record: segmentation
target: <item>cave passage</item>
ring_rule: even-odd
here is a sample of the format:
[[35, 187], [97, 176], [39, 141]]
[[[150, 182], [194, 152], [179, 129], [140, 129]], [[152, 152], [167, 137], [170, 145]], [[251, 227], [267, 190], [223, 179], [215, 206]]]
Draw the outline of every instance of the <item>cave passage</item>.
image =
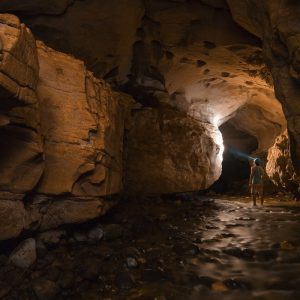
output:
[[232, 122], [229, 121], [220, 126], [220, 130], [222, 134], [224, 143], [224, 149], [222, 165], [222, 173], [219, 179], [212, 185], [211, 190], [212, 190], [218, 193], [227, 193], [229, 192], [244, 195], [242, 194], [249, 193], [249, 185], [248, 185], [252, 161], [255, 157], [250, 156], [258, 147], [258, 140], [253, 136], [240, 130], [236, 129]]
[[[0, 300], [289, 300], [300, 299], [300, 217], [299, 192], [295, 193], [300, 183], [300, 100], [299, 1], [283, 0], [106, 0], [0, 0]], [[253, 207], [248, 184], [251, 160], [260, 157], [267, 175], [265, 182], [265, 205]]]

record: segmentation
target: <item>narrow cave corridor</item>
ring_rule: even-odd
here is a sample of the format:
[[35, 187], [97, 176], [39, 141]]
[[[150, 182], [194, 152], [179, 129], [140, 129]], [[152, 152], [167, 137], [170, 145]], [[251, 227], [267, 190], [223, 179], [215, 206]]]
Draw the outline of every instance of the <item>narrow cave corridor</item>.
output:
[[[299, 278], [300, 250], [299, 224], [300, 220], [300, 122], [300, 51], [300, 3], [288, 0], [59, 0], [0, 0], [0, 299], [7, 300], [226, 300], [300, 300]], [[253, 206], [252, 197], [256, 189], [255, 197], [264, 195], [264, 205]], [[261, 161], [261, 168], [252, 166], [256, 157]], [[249, 185], [251, 169], [253, 177]]]
[[258, 142], [255, 137], [245, 132], [239, 130], [235, 128], [229, 120], [221, 126], [220, 130], [222, 134], [224, 143], [224, 150], [222, 166], [222, 173], [219, 179], [212, 185], [211, 189], [217, 193], [220, 194], [231, 192], [242, 195], [249, 193], [249, 186], [248, 186], [250, 174], [250, 169], [252, 161], [250, 157], [255, 157], [254, 153], [258, 148]]

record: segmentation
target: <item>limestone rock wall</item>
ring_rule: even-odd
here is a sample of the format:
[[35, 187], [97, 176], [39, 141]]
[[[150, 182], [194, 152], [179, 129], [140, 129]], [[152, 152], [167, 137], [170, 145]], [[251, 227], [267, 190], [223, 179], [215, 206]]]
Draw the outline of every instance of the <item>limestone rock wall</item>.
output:
[[125, 192], [131, 194], [157, 194], [183, 192], [199, 190], [208, 188], [211, 184], [219, 178], [221, 171], [222, 155], [223, 151], [222, 136], [217, 127], [207, 123], [202, 123], [173, 108], [167, 107], [161, 107], [159, 108], [145, 108], [134, 111], [133, 116], [133, 124], [127, 136], [127, 148], [125, 182]]
[[[0, 10], [13, 11], [21, 15], [24, 22], [32, 29], [36, 36], [57, 50], [71, 54], [85, 61], [93, 72], [128, 93], [145, 106], [152, 106], [161, 103], [167, 103], [195, 118], [219, 126], [230, 119], [234, 119], [242, 131], [255, 136], [258, 140], [258, 152], [266, 151], [273, 143], [278, 134], [286, 128], [286, 123], [281, 106], [275, 97], [272, 77], [265, 64], [261, 46], [260, 30], [256, 30], [260, 24], [259, 20], [262, 9], [259, 1], [230, 1], [220, 0], [179, 1], [165, 0], [100, 1], [96, 0], [74, 1], [71, 6], [69, 1], [52, 1], [53, 6], [47, 14], [47, 2], [43, 0], [27, 0], [22, 2], [2, 0]], [[250, 121], [254, 118], [262, 120], [262, 127], [255, 122], [245, 121], [245, 111], [249, 112], [246, 116]], [[244, 20], [244, 29], [233, 20], [232, 13], [237, 21]], [[242, 15], [244, 7], [249, 12], [247, 16]], [[254, 12], [250, 11], [254, 4]]]
[[122, 189], [123, 161], [123, 138], [129, 110], [130, 97], [113, 91], [103, 80], [98, 80], [85, 67], [84, 63], [70, 56], [57, 52], [40, 42], [36, 43], [29, 29], [13, 15], [0, 15], [1, 60], [0, 65], [0, 108], [1, 116], [0, 139], [0, 240], [16, 237], [25, 229], [46, 229], [68, 223], [82, 222], [96, 217], [105, 213], [112, 203], [102, 197], [120, 193]]
[[265, 59], [271, 71], [274, 82], [275, 94], [282, 104], [286, 119], [289, 133], [290, 142], [291, 158], [296, 172], [300, 174], [300, 127], [299, 123], [300, 107], [299, 103], [300, 87], [299, 81], [300, 79], [299, 59], [300, 29], [299, 23], [300, 5], [299, 1], [279, 0], [270, 1], [250, 0], [243, 1], [235, 0], [227, 0], [234, 19], [242, 26], [262, 39]]
[[[104, 196], [119, 193], [122, 189], [124, 129], [129, 129], [126, 146], [125, 186], [128, 193], [153, 193], [185, 191], [208, 187], [220, 174], [220, 134], [217, 128], [229, 120], [235, 128], [256, 138], [259, 152], [266, 151], [285, 128], [287, 119], [292, 160], [296, 171], [300, 173], [299, 88], [299, 5], [294, 1], [223, 0], [175, 1], [171, 0], [53, 1], [36, 0], [10, 1], [3, 0], [0, 4], [0, 12], [14, 12], [53, 50], [40, 42], [36, 44], [30, 31], [13, 15], [0, 15], [0, 154], [6, 158], [0, 161], [0, 197], [4, 215], [11, 212], [12, 221], [2, 224], [4, 238], [18, 234], [25, 228], [47, 228], [67, 222], [86, 220], [101, 214], [107, 209], [107, 202], [103, 200]], [[135, 110], [132, 123], [128, 121], [129, 96], [113, 92], [104, 80], [113, 83], [115, 87], [135, 97], [144, 107]], [[81, 61], [53, 49], [72, 54], [86, 62], [89, 69], [105, 80], [96, 79]], [[8, 229], [12, 222], [19, 223], [12, 229]]]
[[0, 80], [1, 84], [0, 91], [0, 107], [2, 118], [2, 126], [0, 128], [0, 149], [1, 157], [5, 157], [0, 164], [0, 189], [20, 193], [32, 190], [37, 183], [41, 175], [43, 168], [42, 151], [42, 140], [39, 134], [39, 106], [36, 91], [38, 80], [39, 68], [35, 41], [29, 29], [19, 22], [17, 18], [11, 15], [0, 15], [0, 38], [1, 43]]
[[59, 195], [65, 193], [81, 196], [87, 195], [92, 196], [101, 196], [119, 193], [122, 188], [122, 158], [124, 123], [126, 115], [126, 101], [116, 93], [102, 80], [98, 80], [85, 68], [84, 63], [69, 56], [51, 49], [38, 42], [38, 55], [40, 66], [40, 78], [37, 90], [40, 105], [41, 123], [41, 133], [44, 138], [45, 171], [37, 190], [39, 193]]
[[296, 191], [300, 182], [300, 179], [295, 172], [292, 162], [290, 154], [290, 147], [289, 143], [288, 134], [286, 130], [285, 132], [278, 136], [273, 146], [269, 150], [267, 160], [266, 171], [269, 177], [276, 186], [283, 189], [292, 191]]

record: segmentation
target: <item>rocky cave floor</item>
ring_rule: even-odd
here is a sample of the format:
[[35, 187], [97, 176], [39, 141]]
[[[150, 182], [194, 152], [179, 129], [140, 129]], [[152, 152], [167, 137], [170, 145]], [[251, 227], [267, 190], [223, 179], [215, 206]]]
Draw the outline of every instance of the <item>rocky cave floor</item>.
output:
[[15, 245], [8, 243], [1, 244], [0, 299], [32, 300], [67, 299], [97, 300], [104, 299], [154, 299], [158, 300], [173, 299], [262, 299], [271, 300], [300, 299], [300, 206], [293, 202], [277, 201], [282, 198], [266, 199], [266, 206], [253, 208], [249, 198], [233, 197], [181, 197], [169, 199], [135, 199], [121, 203], [114, 208], [109, 215], [101, 219], [101, 225], [97, 222], [50, 232], [47, 237], [37, 239], [37, 260], [29, 269], [17, 268], [8, 262], [8, 254]]

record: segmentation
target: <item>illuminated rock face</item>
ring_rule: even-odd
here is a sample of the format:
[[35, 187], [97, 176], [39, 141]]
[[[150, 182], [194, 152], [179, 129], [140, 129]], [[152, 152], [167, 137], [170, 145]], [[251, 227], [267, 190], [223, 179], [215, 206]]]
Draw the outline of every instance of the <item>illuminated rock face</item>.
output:
[[96, 79], [91, 72], [87, 71], [83, 62], [49, 48], [38, 42], [38, 56], [40, 67], [40, 78], [37, 90], [39, 100], [41, 120], [41, 133], [44, 138], [45, 169], [37, 190], [41, 194], [61, 194], [68, 193], [79, 196], [101, 196], [119, 193], [122, 188], [122, 161], [124, 122], [127, 112], [126, 96], [122, 98], [121, 94], [114, 93], [104, 81]]
[[266, 168], [266, 171], [269, 177], [275, 185], [286, 190], [290, 190], [294, 191], [297, 189], [300, 182], [300, 178], [296, 174], [291, 160], [289, 148], [289, 141], [287, 131], [286, 131], [279, 136], [278, 136], [273, 146], [269, 149]]
[[[170, 0], [52, 1], [49, 8], [49, 1], [39, 0], [9, 1], [3, 0], [0, 4], [0, 11], [18, 13], [41, 41], [36, 46], [32, 33], [12, 15], [0, 15], [1, 58], [0, 73], [0, 151], [5, 160], [0, 160], [0, 197], [4, 212], [14, 211], [9, 222], [1, 220], [0, 228], [6, 228], [0, 239], [16, 236], [24, 229], [54, 227], [67, 222], [81, 222], [102, 214], [110, 207], [102, 196], [121, 193], [123, 175], [127, 193], [169, 193], [196, 190], [208, 187], [220, 174], [220, 151], [218, 127], [228, 121], [237, 130], [255, 137], [258, 142], [258, 152], [266, 151], [286, 126], [281, 104], [287, 117], [293, 159], [296, 164], [300, 161], [298, 116], [299, 78], [297, 16], [299, 7], [291, 1], [225, 0], [174, 1]], [[132, 121], [127, 120], [130, 96], [113, 92], [105, 81], [133, 96], [143, 107], [134, 110]], [[84, 61], [93, 72], [105, 80], [98, 80], [87, 70], [82, 62], [61, 52], [71, 54]], [[126, 169], [123, 173], [123, 154], [126, 150]], [[26, 197], [26, 211], [22, 200], [30, 191], [30, 196]], [[125, 126], [130, 132], [124, 137]], [[280, 102], [275, 97], [273, 83]], [[17, 223], [12, 232], [11, 222]], [[266, 66], [265, 61], [272, 72], [272, 77]], [[234, 20], [246, 29], [239, 27]]]
[[244, 1], [234, 0], [227, 0], [234, 19], [242, 26], [262, 39], [263, 43], [264, 56], [272, 74], [276, 96], [282, 104], [286, 116], [291, 147], [291, 156], [295, 170], [299, 175], [300, 169], [300, 127], [299, 123], [300, 107], [299, 103], [300, 87], [300, 70], [299, 66], [300, 54], [299, 50], [300, 38], [299, 20], [300, 8], [298, 1], [278, 0], [271, 1], [249, 0]]
[[133, 123], [127, 137], [127, 150], [125, 180], [125, 192], [131, 194], [163, 194], [181, 192], [194, 191], [208, 188], [212, 183], [218, 179], [221, 174], [221, 168], [223, 149], [222, 136], [217, 127], [207, 123], [202, 123], [170, 107], [161, 107], [157, 109], [151, 108], [145, 108], [134, 111]]
[[[11, 15], [0, 15], [1, 58], [0, 73], [0, 106], [2, 123], [0, 129], [1, 158], [0, 165], [0, 203], [1, 209], [0, 232], [0, 240], [15, 237], [25, 229], [55, 227], [65, 223], [75, 223], [85, 221], [103, 214], [111, 205], [100, 197], [119, 193], [122, 189], [122, 160], [124, 129], [129, 110], [130, 97], [113, 91], [103, 80], [96, 79], [91, 72], [87, 71], [83, 62], [48, 48], [40, 42], [36, 43], [29, 29], [19, 22], [17, 18]], [[26, 210], [23, 203], [24, 197], [28, 192], [32, 193], [26, 198]]]
[[[276, 100], [271, 76], [264, 63], [260, 39], [240, 27], [234, 22], [226, 1], [180, 1], [134, 0], [129, 2], [116, 0], [108, 1], [88, 0], [90, 1], [75, 1], [71, 7], [64, 3], [65, 13], [59, 16], [44, 16], [45, 9], [34, 13], [33, 2], [29, 1], [31, 8], [17, 6], [12, 2], [6, 1], [2, 3], [11, 11], [15, 5], [17, 11], [31, 15], [23, 19], [37, 37], [59, 51], [70, 53], [85, 61], [95, 74], [108, 80], [116, 86], [124, 89], [145, 106], [152, 106], [158, 103], [166, 103], [202, 122], [208, 122], [218, 127], [233, 117], [238, 129], [256, 137], [259, 143], [258, 152], [266, 151], [273, 143], [275, 138], [287, 127], [280, 103]], [[45, 6], [44, 1], [38, 0], [34, 7], [40, 9]], [[245, 5], [237, 2], [233, 4], [237, 11]], [[250, 25], [245, 29], [256, 34]], [[53, 8], [59, 9], [55, 0]], [[264, 124], [258, 125], [257, 118]]]

